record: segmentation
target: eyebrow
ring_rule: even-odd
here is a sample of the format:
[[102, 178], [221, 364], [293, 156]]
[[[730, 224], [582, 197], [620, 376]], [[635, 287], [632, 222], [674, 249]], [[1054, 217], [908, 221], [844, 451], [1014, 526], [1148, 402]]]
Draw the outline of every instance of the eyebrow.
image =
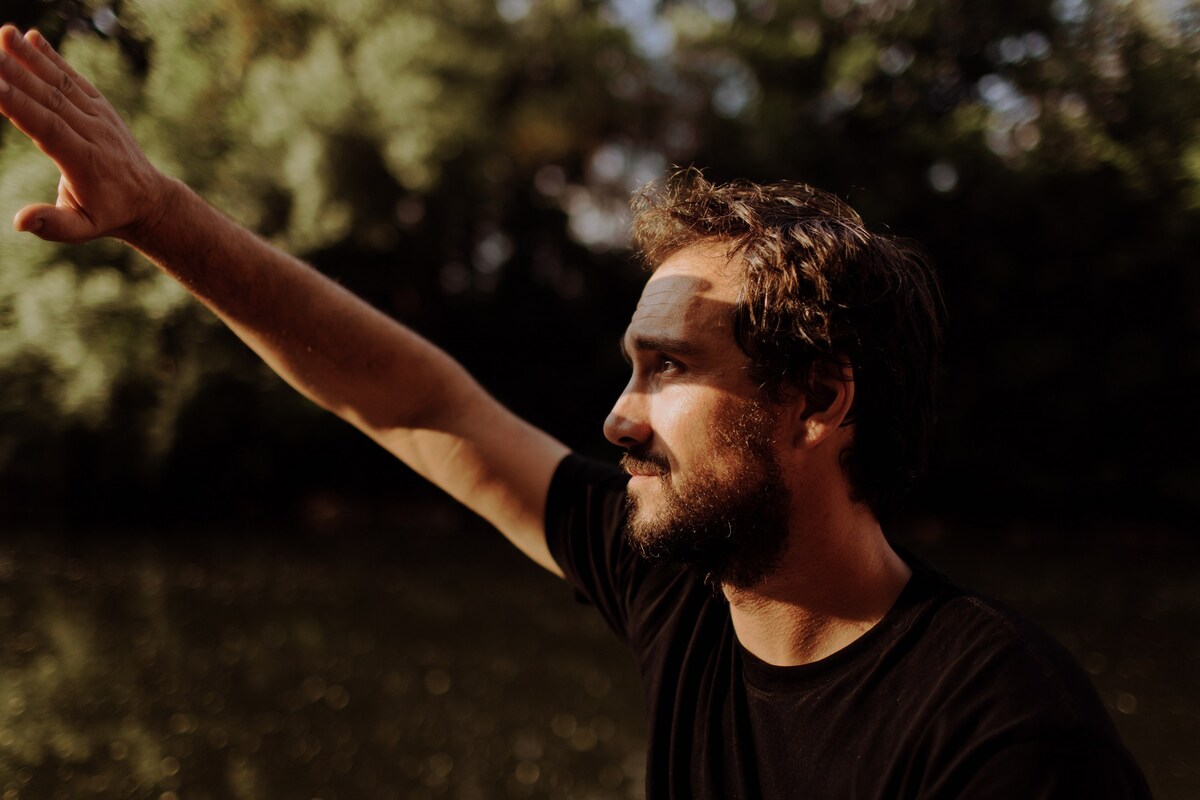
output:
[[[701, 350], [698, 346], [685, 340], [667, 337], [643, 336], [635, 336], [632, 342], [634, 350], [650, 352], [664, 352], [686, 357], [693, 355]], [[619, 343], [620, 350], [623, 357], [627, 362], [631, 362], [630, 348], [626, 345], [626, 341], [623, 337]]]

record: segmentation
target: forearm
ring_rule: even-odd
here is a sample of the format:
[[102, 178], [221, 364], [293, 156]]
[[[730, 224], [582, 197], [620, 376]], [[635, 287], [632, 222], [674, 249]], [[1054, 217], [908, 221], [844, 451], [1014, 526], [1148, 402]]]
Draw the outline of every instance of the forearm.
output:
[[414, 469], [485, 517], [541, 565], [558, 572], [544, 540], [543, 519], [546, 495], [554, 470], [568, 450], [560, 443], [499, 406], [451, 357], [306, 265], [231, 222], [179, 182], [164, 178], [145, 156], [120, 115], [95, 88], [34, 32], [24, 37], [12, 26], [0, 26], [0, 111], [54, 160], [62, 174], [56, 204], [35, 203], [18, 211], [13, 226], [53, 242], [84, 242], [111, 235], [139, 249], [213, 310], [281, 376], [306, 396], [350, 421]]
[[0, 111], [54, 160], [62, 173], [57, 204], [28, 205], [15, 216], [14, 227], [52, 241], [81, 242], [112, 235], [138, 248], [192, 291], [290, 383], [307, 396], [371, 432], [398, 426], [428, 425], [431, 412], [461, 408], [483, 393], [458, 365], [433, 346], [358, 299], [310, 267], [276, 249], [217, 212], [183, 184], [165, 177], [149, 162], [117, 111], [36, 33], [23, 37], [10, 25], [0, 29]]
[[180, 282], [215, 313], [270, 366], [302, 394], [370, 433], [396, 428], [436, 427], [438, 415], [464, 399], [450, 396], [479, 389], [463, 369], [438, 348], [358, 298], [310, 266], [285, 253], [232, 222], [181, 183], [171, 180], [157, 218], [122, 237]]

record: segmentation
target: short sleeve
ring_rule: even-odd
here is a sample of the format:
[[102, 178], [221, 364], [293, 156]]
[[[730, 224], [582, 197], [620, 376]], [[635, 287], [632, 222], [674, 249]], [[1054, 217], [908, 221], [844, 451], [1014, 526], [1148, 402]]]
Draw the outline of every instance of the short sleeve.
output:
[[581, 599], [593, 605], [625, 643], [630, 641], [629, 609], [630, 586], [640, 559], [627, 545], [623, 533], [627, 476], [615, 467], [570, 453], [560, 464], [552, 480], [546, 506], [546, 539], [550, 552]]

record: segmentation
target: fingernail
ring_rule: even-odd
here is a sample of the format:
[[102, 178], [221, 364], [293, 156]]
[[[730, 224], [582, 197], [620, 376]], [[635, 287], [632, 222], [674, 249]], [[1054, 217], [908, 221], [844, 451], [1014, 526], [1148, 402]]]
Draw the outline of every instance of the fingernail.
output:
[[41, 230], [44, 226], [44, 219], [40, 217], [34, 219], [29, 229], [30, 232], [36, 232]]

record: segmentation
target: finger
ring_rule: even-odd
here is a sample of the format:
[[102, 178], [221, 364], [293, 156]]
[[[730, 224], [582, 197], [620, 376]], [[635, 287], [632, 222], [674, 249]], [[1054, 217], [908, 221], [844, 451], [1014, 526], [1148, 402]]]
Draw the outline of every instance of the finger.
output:
[[61, 208], [46, 204], [34, 204], [21, 209], [14, 218], [13, 226], [19, 232], [29, 232], [47, 241], [64, 242], [73, 242], [84, 241], [94, 237], [94, 224], [76, 210]]
[[[48, 84], [25, 64], [20, 62], [6, 50], [0, 48], [0, 78], [6, 79], [7, 83], [21, 90], [25, 95], [51, 112], [59, 116], [73, 129], [80, 131], [88, 127], [88, 122], [97, 119], [93, 116], [86, 113], [73, 103], [62, 89]], [[76, 88], [68, 90], [78, 95], [82, 90]]]
[[92, 99], [100, 99], [102, 95], [86, 78], [78, 73], [51, 45], [47, 39], [36, 30], [31, 30], [26, 35], [26, 40], [35, 51], [40, 53], [55, 65], [63, 72], [68, 75], [81, 90]]
[[87, 143], [64, 119], [35, 101], [19, 87], [0, 79], [0, 114], [6, 117], [63, 170], [82, 156]]
[[[35, 77], [45, 88], [35, 88], [29, 84], [21, 86], [26, 92], [54, 110], [62, 110], [65, 117], [72, 110], [91, 115], [95, 114], [95, 98], [87, 94], [83, 86], [78, 83], [77, 76], [63, 70], [43, 52], [47, 45], [40, 49], [32, 42], [24, 37], [12, 26], [4, 26], [0, 31], [0, 51], [17, 60], [25, 69], [20, 71]], [[17, 82], [17, 69], [15, 64], [7, 63], [6, 70], [11, 82]], [[38, 35], [35, 41], [45, 42], [45, 38]]]

